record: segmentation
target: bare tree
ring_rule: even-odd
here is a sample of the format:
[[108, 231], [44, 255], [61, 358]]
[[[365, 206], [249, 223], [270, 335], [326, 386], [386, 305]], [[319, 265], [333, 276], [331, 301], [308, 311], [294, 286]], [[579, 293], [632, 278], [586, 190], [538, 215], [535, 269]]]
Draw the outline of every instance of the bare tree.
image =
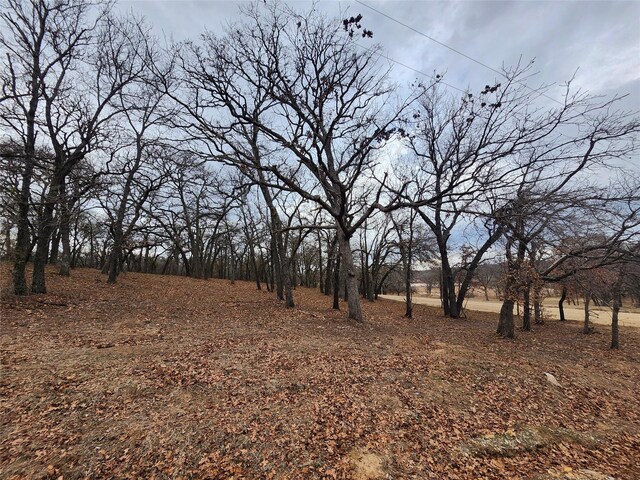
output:
[[[162, 126], [171, 112], [163, 103], [163, 94], [151, 84], [141, 82], [126, 91], [120, 91], [117, 96], [122, 111], [123, 125], [117, 132], [120, 144], [116, 144], [116, 139], [112, 140], [112, 150], [107, 168], [111, 176], [111, 184], [107, 196], [102, 203], [109, 217], [113, 243], [108, 263], [108, 283], [115, 283], [118, 275], [123, 253], [123, 243], [127, 241], [143, 214], [143, 208], [152, 194], [160, 188], [167, 179], [168, 173], [162, 167], [167, 158], [172, 152], [162, 146]], [[107, 205], [107, 201], [112, 201], [112, 205]]]
[[2, 124], [21, 146], [20, 183], [16, 217], [17, 235], [14, 252], [13, 285], [15, 294], [22, 295], [28, 293], [25, 272], [26, 263], [30, 252], [30, 238], [29, 215], [32, 179], [37, 160], [38, 129], [41, 122], [43, 90], [47, 86], [55, 83], [56, 72], [64, 65], [69, 52], [83, 41], [84, 31], [68, 28], [73, 26], [72, 17], [81, 17], [90, 7], [90, 2], [69, 3], [40, 0], [25, 2], [17, 0], [7, 0], [2, 3], [1, 17], [4, 32], [0, 37], [0, 47], [2, 51], [2, 66], [0, 74], [2, 89], [0, 108]]
[[364, 225], [360, 233], [361, 262], [363, 285], [363, 295], [370, 300], [376, 299], [384, 282], [389, 275], [401, 265], [402, 259], [398, 247], [398, 243], [392, 216], [388, 214], [373, 215]]
[[[550, 107], [539, 100], [549, 87], [530, 89], [523, 82], [532, 65], [518, 66], [504, 71], [505, 80], [485, 87], [480, 93], [468, 92], [458, 99], [442, 94], [440, 89], [423, 87], [424, 93], [412, 118], [407, 120], [405, 136], [410, 152], [404, 175], [399, 175], [399, 185], [394, 189], [404, 197], [397, 205], [417, 208], [421, 217], [434, 233], [440, 252], [442, 268], [443, 305], [446, 315], [457, 317], [473, 275], [483, 257], [504, 233], [504, 223], [495, 220], [502, 217], [509, 200], [516, 198], [518, 190], [525, 190], [536, 182], [550, 183], [544, 187], [547, 193], [553, 188], [563, 192], [574, 187], [577, 174], [603, 163], [610, 163], [636, 150], [632, 139], [638, 130], [638, 121], [632, 114], [615, 110], [619, 97], [608, 100], [572, 91], [569, 83], [560, 106]], [[473, 222], [486, 228], [486, 233], [467, 269], [457, 293], [449, 253], [449, 242], [456, 229]]]
[[[243, 168], [260, 170], [271, 176], [263, 181], [279, 189], [289, 190], [320, 206], [335, 222], [341, 259], [346, 275], [350, 319], [362, 320], [358, 289], [358, 281], [350, 241], [355, 232], [376, 209], [384, 186], [372, 182], [377, 163], [375, 153], [389, 137], [407, 104], [391, 109], [392, 91], [375, 49], [363, 52], [357, 48], [353, 38], [343, 32], [341, 22], [324, 18], [315, 13], [303, 15], [280, 10], [278, 6], [263, 7], [255, 5], [243, 12], [245, 23], [233, 27], [224, 39], [206, 34], [203, 47], [191, 46], [189, 57], [182, 62], [189, 76], [200, 81], [198, 94], [210, 100], [209, 116], [186, 106], [202, 139], [216, 146], [219, 153], [212, 152], [220, 161], [231, 161]], [[245, 128], [259, 136], [256, 144], [273, 153], [257, 163], [255, 154], [248, 156], [224, 139], [233, 138], [229, 128], [211, 118], [212, 112], [224, 112], [234, 129]], [[364, 204], [364, 197], [373, 200]]]
[[140, 80], [146, 68], [148, 59], [145, 36], [146, 32], [143, 23], [133, 20], [119, 20], [109, 15], [107, 11], [96, 12], [90, 9], [90, 3], [68, 4], [62, 16], [48, 26], [54, 38], [52, 48], [59, 58], [53, 69], [40, 74], [43, 86], [41, 92], [44, 111], [43, 125], [54, 153], [53, 172], [47, 188], [42, 220], [38, 228], [38, 240], [34, 257], [34, 269], [31, 290], [36, 293], [46, 293], [44, 270], [53, 227], [53, 212], [58, 204], [62, 210], [60, 217], [62, 221], [67, 221], [66, 202], [59, 200], [66, 198], [66, 184], [68, 176], [89, 153], [97, 150], [108, 137], [108, 129], [122, 109], [116, 100], [118, 93], [134, 82]]

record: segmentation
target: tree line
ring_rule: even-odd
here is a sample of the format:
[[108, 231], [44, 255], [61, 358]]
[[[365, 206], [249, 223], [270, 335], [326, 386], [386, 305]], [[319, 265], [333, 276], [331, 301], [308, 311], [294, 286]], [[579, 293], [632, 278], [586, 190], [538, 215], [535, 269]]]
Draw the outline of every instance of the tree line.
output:
[[[145, 19], [117, 16], [111, 3], [98, 1], [4, 0], [2, 11], [1, 131], [3, 256], [13, 262], [12, 287], [14, 294], [46, 293], [45, 265], [56, 263], [62, 276], [76, 266], [99, 267], [113, 284], [123, 270], [187, 275], [198, 278], [249, 279], [277, 294], [287, 307], [295, 306], [294, 289], [299, 284], [321, 289], [338, 309], [340, 296], [347, 301], [348, 317], [362, 322], [361, 298], [372, 300], [383, 291], [404, 291], [410, 318], [413, 271], [437, 262], [443, 314], [459, 319], [470, 289], [482, 280], [488, 258], [501, 255], [499, 335], [510, 338], [515, 336], [514, 305], [523, 305], [523, 329], [542, 321], [542, 291], [551, 284], [562, 291], [560, 309], [568, 291], [580, 290], [586, 302], [585, 331], [589, 331], [588, 303], [593, 297], [612, 302], [615, 319], [623, 298], [638, 291], [640, 183], [637, 167], [639, 115], [621, 108], [623, 96], [603, 97], [576, 89], [569, 80], [560, 99], [552, 99], [553, 85], [530, 86], [534, 62], [505, 68], [502, 77], [462, 93], [448, 89], [440, 75], [402, 86], [392, 82], [392, 68], [359, 17], [348, 19], [329, 18], [315, 10], [298, 12], [278, 3], [258, 3], [239, 9], [239, 19], [219, 34], [208, 32], [193, 40], [161, 46]], [[33, 263], [30, 285], [27, 276], [27, 262]]]

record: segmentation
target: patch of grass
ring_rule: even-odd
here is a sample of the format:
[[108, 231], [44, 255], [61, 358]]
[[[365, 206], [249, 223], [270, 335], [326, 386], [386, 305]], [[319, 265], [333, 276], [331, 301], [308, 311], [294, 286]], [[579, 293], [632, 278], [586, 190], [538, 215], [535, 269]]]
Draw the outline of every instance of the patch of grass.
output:
[[529, 452], [564, 442], [570, 442], [590, 448], [596, 447], [599, 442], [598, 436], [565, 428], [533, 427], [527, 427], [520, 430], [508, 430], [504, 433], [492, 434], [486, 434], [472, 439], [460, 447], [464, 453], [477, 456], [514, 457], [525, 452]]

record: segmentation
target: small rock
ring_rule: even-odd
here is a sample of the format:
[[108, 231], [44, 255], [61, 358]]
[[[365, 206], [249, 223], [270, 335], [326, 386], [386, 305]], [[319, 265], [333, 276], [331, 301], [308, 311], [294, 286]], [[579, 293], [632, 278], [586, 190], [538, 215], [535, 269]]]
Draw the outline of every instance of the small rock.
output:
[[548, 381], [548, 382], [557, 387], [561, 387], [560, 383], [559, 383], [555, 377], [555, 376], [550, 373], [546, 372], [544, 372], [545, 375]]

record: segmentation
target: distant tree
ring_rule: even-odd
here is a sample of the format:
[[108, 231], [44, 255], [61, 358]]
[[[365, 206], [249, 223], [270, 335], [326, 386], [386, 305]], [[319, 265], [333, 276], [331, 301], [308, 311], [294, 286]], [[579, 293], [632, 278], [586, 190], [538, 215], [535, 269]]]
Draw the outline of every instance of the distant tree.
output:
[[237, 207], [242, 198], [243, 192], [237, 178], [227, 176], [222, 172], [210, 169], [198, 159], [184, 153], [175, 153], [175, 155], [166, 157], [164, 169], [168, 178], [154, 196], [152, 203], [144, 207], [147, 213], [162, 230], [167, 241], [171, 244], [172, 256], [182, 261], [186, 275], [196, 278], [207, 278], [213, 275], [213, 266], [218, 255], [224, 251], [226, 263], [225, 268], [235, 268], [236, 258], [235, 237], [241, 233], [240, 219], [229, 219], [228, 214], [232, 209]]
[[502, 266], [494, 263], [482, 263], [476, 270], [475, 278], [477, 283], [482, 289], [485, 301], [489, 301], [489, 290], [494, 289], [502, 270]]
[[370, 300], [376, 299], [387, 277], [400, 266], [402, 261], [398, 247], [397, 237], [391, 215], [378, 214], [366, 221], [360, 233], [360, 243], [363, 292], [363, 296]]
[[[589, 332], [588, 305], [594, 289], [587, 285], [599, 277], [595, 274], [602, 267], [622, 262], [627, 254], [625, 245], [638, 237], [640, 224], [640, 198], [633, 187], [623, 186], [616, 182], [610, 187], [582, 186], [567, 181], [579, 172], [568, 167], [566, 162], [561, 173], [552, 177], [541, 178], [542, 170], [532, 175], [528, 182], [529, 186], [520, 190], [515, 199], [502, 210], [506, 241], [507, 279], [499, 332], [508, 337], [513, 336], [513, 325], [508, 313], [518, 298], [524, 298], [523, 329], [530, 329], [529, 294], [533, 285], [535, 292], [540, 290], [543, 283], [561, 282], [571, 278], [579, 285], [585, 296], [585, 332]], [[581, 159], [576, 168], [581, 169], [586, 160]], [[568, 241], [566, 235], [573, 231], [574, 235]], [[607, 129], [607, 135], [614, 131]]]
[[144, 207], [154, 192], [161, 188], [168, 176], [168, 170], [164, 166], [174, 152], [162, 145], [163, 126], [171, 113], [163, 103], [163, 94], [151, 84], [141, 82], [126, 92], [119, 92], [117, 98], [121, 105], [123, 122], [116, 133], [118, 142], [113, 141], [113, 147], [107, 167], [110, 179], [106, 196], [101, 202], [109, 218], [109, 226], [112, 238], [112, 246], [107, 267], [109, 283], [115, 283], [119, 272], [123, 256], [123, 244], [128, 241], [142, 216]]

